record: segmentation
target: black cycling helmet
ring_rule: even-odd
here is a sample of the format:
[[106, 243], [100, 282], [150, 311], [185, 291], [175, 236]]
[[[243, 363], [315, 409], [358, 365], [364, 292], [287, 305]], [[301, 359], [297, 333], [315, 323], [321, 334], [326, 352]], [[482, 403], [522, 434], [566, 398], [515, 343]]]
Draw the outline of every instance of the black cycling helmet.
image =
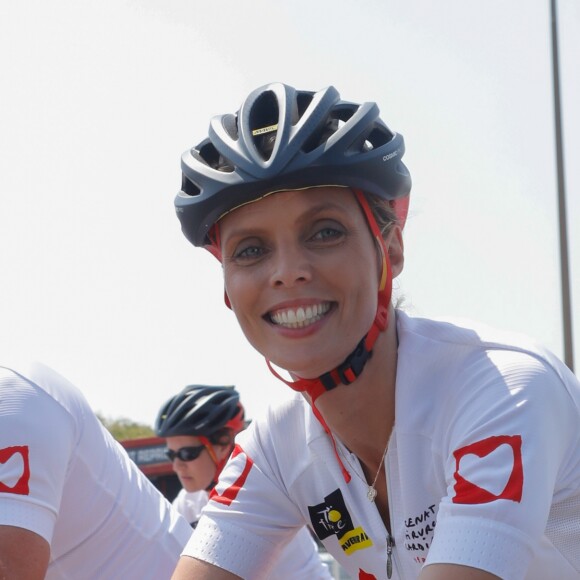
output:
[[231, 428], [236, 434], [244, 428], [244, 410], [239, 400], [239, 394], [233, 386], [222, 386], [188, 385], [181, 392], [168, 400], [160, 410], [155, 423], [155, 430], [158, 436], [165, 437], [185, 435], [209, 437], [224, 427]]
[[182, 187], [175, 200], [175, 206], [184, 235], [195, 246], [207, 246], [213, 244], [208, 235], [213, 225], [227, 213], [240, 206], [276, 191], [329, 185], [349, 187], [390, 200], [403, 224], [411, 185], [410, 173], [401, 160], [405, 150], [402, 136], [391, 131], [380, 118], [378, 105], [371, 102], [360, 104], [342, 101], [337, 90], [331, 86], [316, 92], [302, 91], [280, 83], [273, 83], [254, 90], [246, 99], [237, 113], [216, 116], [211, 120], [208, 138], [182, 155]]

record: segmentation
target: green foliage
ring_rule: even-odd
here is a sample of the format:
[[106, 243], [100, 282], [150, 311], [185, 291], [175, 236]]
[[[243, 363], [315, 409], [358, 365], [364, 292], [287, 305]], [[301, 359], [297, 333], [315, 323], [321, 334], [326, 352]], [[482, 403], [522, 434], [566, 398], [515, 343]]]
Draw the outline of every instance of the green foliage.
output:
[[134, 439], [144, 437], [150, 437], [155, 436], [153, 429], [148, 425], [135, 422], [127, 418], [109, 418], [97, 413], [99, 419], [116, 440], [120, 441], [130, 439]]

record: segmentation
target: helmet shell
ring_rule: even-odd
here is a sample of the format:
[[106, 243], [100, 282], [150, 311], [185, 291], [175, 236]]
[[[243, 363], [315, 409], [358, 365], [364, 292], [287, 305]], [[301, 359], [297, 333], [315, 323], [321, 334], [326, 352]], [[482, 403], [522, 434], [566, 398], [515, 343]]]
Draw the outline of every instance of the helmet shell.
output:
[[[412, 178], [402, 160], [405, 149], [402, 135], [392, 132], [380, 118], [378, 105], [371, 102], [359, 104], [341, 100], [338, 92], [332, 85], [317, 92], [301, 91], [279, 82], [260, 87], [249, 94], [237, 113], [218, 115], [211, 120], [208, 137], [181, 156], [182, 187], [175, 199], [175, 207], [184, 235], [195, 246], [211, 245], [208, 234], [213, 225], [230, 211], [277, 191], [331, 185], [358, 189], [390, 201], [399, 217], [404, 222]], [[402, 213], [396, 206], [400, 200], [405, 209]]]
[[236, 433], [244, 429], [244, 410], [239, 400], [239, 394], [233, 386], [222, 386], [188, 385], [179, 393], [167, 401], [158, 413], [155, 424], [155, 430], [158, 436], [165, 437], [185, 435], [209, 437], [216, 432], [225, 427], [231, 428]]

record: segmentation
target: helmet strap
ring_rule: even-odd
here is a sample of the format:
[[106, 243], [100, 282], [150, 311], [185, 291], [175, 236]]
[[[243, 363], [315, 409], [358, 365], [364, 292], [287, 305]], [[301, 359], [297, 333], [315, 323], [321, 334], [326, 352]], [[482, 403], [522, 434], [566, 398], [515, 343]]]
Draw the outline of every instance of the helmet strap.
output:
[[226, 290], [224, 286], [224, 302], [228, 309], [232, 310], [232, 308], [230, 300]]
[[210, 491], [214, 488], [217, 483], [219, 476], [225, 465], [229, 456], [229, 454], [220, 460], [218, 459], [212, 444], [208, 438], [204, 436], [199, 435], [198, 437], [203, 445], [205, 446], [216, 468], [214, 475], [210, 484], [206, 487], [205, 491]]

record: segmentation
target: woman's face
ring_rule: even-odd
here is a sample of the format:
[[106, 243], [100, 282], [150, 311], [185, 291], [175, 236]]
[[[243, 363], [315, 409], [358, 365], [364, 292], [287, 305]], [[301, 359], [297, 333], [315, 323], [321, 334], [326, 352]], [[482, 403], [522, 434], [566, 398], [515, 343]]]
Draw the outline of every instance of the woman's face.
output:
[[[206, 447], [197, 458], [191, 461], [183, 461], [177, 457], [172, 461], [172, 466], [181, 484], [188, 492], [192, 492], [206, 489], [212, 482], [216, 471], [216, 467]], [[167, 448], [176, 451], [184, 447], [196, 447], [203, 444], [198, 437], [192, 436], [173, 436], [166, 438], [166, 442]], [[218, 459], [221, 459], [224, 452], [224, 447], [215, 445], [213, 447]]]
[[304, 378], [313, 378], [339, 365], [369, 330], [376, 312], [380, 265], [377, 248], [355, 196], [349, 189], [333, 187], [319, 187], [301, 191], [279, 192], [254, 203], [243, 206], [224, 217], [220, 223], [225, 285], [232, 307], [247, 339], [261, 354], [278, 366]]

